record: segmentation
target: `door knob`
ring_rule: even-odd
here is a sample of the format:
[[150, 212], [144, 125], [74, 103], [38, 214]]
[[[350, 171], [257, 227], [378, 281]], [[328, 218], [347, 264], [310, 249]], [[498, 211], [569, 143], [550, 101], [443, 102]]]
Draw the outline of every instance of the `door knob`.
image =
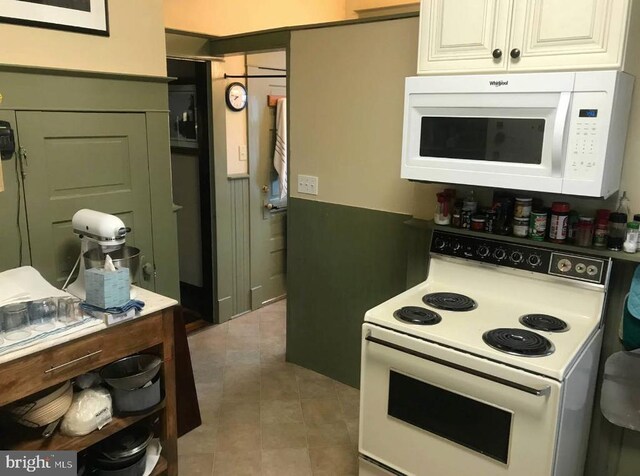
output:
[[493, 58], [498, 59], [502, 57], [502, 50], [497, 48], [493, 50], [492, 54]]
[[510, 55], [513, 59], [519, 58], [521, 54], [521, 52], [519, 49], [515, 48], [511, 50]]
[[270, 190], [269, 189], [267, 185], [263, 185], [262, 188], [262, 192], [266, 193]]

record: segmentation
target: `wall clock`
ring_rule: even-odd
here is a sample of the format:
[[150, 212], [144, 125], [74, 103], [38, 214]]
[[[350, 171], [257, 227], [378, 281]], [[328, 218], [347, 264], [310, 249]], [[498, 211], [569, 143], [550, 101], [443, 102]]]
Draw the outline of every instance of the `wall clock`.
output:
[[241, 83], [235, 82], [228, 85], [226, 89], [226, 93], [225, 97], [226, 103], [229, 108], [234, 111], [241, 111], [246, 107], [247, 103], [247, 94], [245, 86]]

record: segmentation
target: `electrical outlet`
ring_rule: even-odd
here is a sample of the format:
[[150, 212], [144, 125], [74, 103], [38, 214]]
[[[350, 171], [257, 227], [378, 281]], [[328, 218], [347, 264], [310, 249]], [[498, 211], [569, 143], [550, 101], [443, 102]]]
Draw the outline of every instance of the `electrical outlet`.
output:
[[247, 159], [247, 146], [245, 145], [241, 145], [238, 147], [239, 155], [239, 161], [246, 161]]
[[298, 175], [298, 192], [301, 193], [314, 195], [318, 195], [318, 177], [314, 176], [304, 175]]

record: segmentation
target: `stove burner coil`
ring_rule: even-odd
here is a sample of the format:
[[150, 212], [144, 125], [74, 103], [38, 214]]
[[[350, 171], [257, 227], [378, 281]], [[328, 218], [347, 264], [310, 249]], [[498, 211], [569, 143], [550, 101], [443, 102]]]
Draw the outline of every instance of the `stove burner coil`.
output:
[[484, 333], [482, 337], [484, 342], [488, 345], [503, 352], [514, 355], [530, 357], [537, 357], [550, 355], [555, 350], [553, 344], [546, 338], [534, 332], [525, 329], [507, 328], [498, 328]]
[[554, 316], [543, 314], [528, 314], [520, 317], [519, 322], [526, 327], [536, 330], [552, 332], [563, 332], [568, 330], [569, 328], [568, 324], [564, 321]]
[[474, 310], [477, 306], [477, 303], [471, 298], [462, 294], [443, 292], [426, 294], [422, 299], [424, 303], [438, 309], [458, 312]]
[[442, 319], [440, 315], [435, 312], [422, 307], [412, 306], [407, 306], [395, 311], [393, 315], [398, 320], [412, 324], [421, 325], [433, 325], [439, 323]]

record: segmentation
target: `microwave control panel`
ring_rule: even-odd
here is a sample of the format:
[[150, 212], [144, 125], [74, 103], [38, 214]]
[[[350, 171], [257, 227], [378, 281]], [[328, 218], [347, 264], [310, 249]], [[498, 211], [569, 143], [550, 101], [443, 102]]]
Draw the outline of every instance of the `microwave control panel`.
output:
[[606, 98], [604, 93], [585, 92], [574, 92], [572, 103], [568, 113], [569, 133], [564, 177], [579, 180], [594, 180], [600, 175], [603, 165], [602, 160], [605, 156], [606, 140], [602, 140], [600, 131], [607, 126], [610, 119], [606, 106], [603, 102]]

